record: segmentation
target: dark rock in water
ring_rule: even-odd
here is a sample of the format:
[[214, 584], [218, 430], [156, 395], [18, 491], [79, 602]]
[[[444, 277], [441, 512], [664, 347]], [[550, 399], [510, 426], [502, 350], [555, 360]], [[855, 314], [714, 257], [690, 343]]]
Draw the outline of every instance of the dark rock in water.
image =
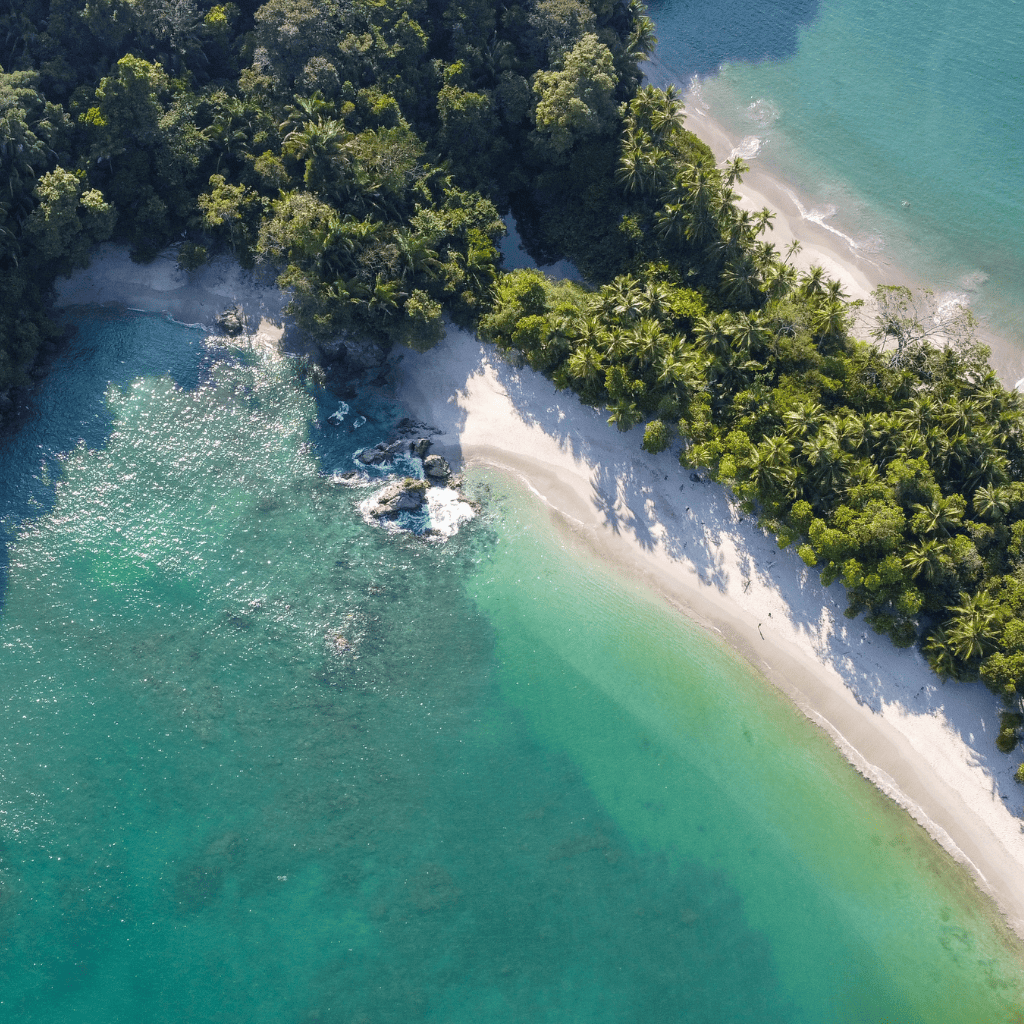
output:
[[325, 358], [329, 360], [341, 360], [352, 370], [365, 370], [380, 367], [386, 362], [387, 354], [381, 346], [371, 340], [346, 334], [342, 334], [333, 339], [319, 341], [319, 346]]
[[706, 482], [706, 478], [700, 474], [695, 472], [691, 472], [689, 476], [690, 480], [695, 483], [702, 483]]
[[380, 443], [370, 448], [364, 449], [358, 453], [357, 457], [364, 465], [381, 465], [392, 462], [397, 456], [409, 453], [410, 448], [409, 441], [400, 440], [389, 444]]
[[216, 317], [215, 322], [220, 329], [229, 336], [236, 336], [244, 332], [245, 328], [245, 324], [239, 307], [235, 306], [228, 309], [223, 312]]
[[372, 503], [366, 510], [369, 515], [377, 517], [393, 517], [404, 511], [417, 511], [422, 507], [426, 499], [425, 494], [428, 486], [427, 482], [409, 478], [404, 480], [393, 482], [374, 495]]
[[452, 474], [450, 466], [446, 460], [440, 455], [429, 455], [423, 460], [424, 472], [431, 482], [440, 481], [447, 485], [451, 479]]
[[382, 447], [379, 445], [364, 449], [357, 454], [356, 458], [365, 465], [378, 465], [383, 463], [387, 460], [387, 456]]
[[426, 458], [429, 449], [432, 443], [429, 438], [417, 438], [411, 442], [410, 447], [411, 453], [421, 459]]

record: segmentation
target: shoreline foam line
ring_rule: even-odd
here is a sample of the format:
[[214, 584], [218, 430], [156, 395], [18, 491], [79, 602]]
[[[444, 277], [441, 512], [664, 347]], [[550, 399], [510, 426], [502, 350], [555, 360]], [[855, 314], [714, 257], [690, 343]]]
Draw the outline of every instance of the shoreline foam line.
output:
[[[750, 169], [735, 189], [740, 195], [740, 208], [756, 210], [766, 206], [777, 216], [774, 225], [766, 237], [782, 252], [791, 240], [799, 240], [803, 248], [792, 261], [798, 269], [805, 270], [815, 263], [821, 265], [829, 276], [841, 280], [850, 299], [868, 302], [875, 287], [885, 284], [921, 288], [928, 287], [928, 283], [912, 275], [893, 260], [891, 251], [883, 247], [882, 254], [873, 259], [859, 249], [853, 236], [842, 230], [842, 210], [835, 212], [838, 227], [807, 215], [808, 205], [798, 191], [761, 156], [762, 144], [757, 155], [750, 158]], [[655, 56], [647, 62], [647, 81], [661, 89], [673, 84], [682, 91], [687, 127], [710, 147], [720, 166], [746, 141], [735, 137], [714, 117], [701, 98], [701, 80], [697, 75], [683, 83]], [[1005, 387], [1013, 388], [1024, 381], [1024, 349], [980, 324], [977, 338], [991, 350], [990, 362]], [[791, 202], [795, 212], [786, 212]]]

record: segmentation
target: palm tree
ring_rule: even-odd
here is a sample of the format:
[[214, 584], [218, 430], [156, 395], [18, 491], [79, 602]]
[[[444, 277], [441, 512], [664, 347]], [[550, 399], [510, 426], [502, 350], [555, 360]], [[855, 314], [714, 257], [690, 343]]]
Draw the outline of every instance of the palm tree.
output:
[[627, 329], [613, 329], [604, 333], [602, 337], [604, 352], [610, 362], [614, 364], [621, 364], [627, 361], [631, 353], [632, 335]]
[[830, 431], [834, 439], [845, 452], [855, 454], [863, 449], [865, 445], [865, 435], [863, 421], [855, 415], [849, 414], [830, 423], [826, 429]]
[[649, 124], [652, 114], [659, 104], [659, 91], [653, 85], [649, 84], [638, 89], [634, 97], [629, 104], [629, 110], [632, 120]]
[[387, 319], [398, 312], [400, 300], [408, 296], [401, 290], [400, 281], [385, 278], [383, 274], [377, 274], [373, 287], [366, 300], [366, 308], [370, 314], [382, 319]]
[[740, 259], [730, 259], [723, 270], [721, 276], [722, 285], [727, 296], [740, 306], [751, 306], [755, 303], [762, 282], [758, 265], [749, 252], [744, 252]]
[[767, 207], [763, 207], [754, 215], [755, 231], [755, 235], [760, 235], [766, 231], [773, 229], [773, 222], [776, 218], [776, 214]]
[[210, 98], [218, 105], [210, 124], [202, 132], [202, 136], [217, 152], [215, 171], [219, 173], [224, 159], [234, 154], [242, 155], [248, 152], [250, 121], [250, 111], [241, 100], [219, 91]]
[[795, 475], [790, 463], [791, 445], [784, 435], [776, 435], [764, 441], [753, 449], [749, 457], [740, 466], [749, 481], [755, 485], [759, 496], [768, 498], [786, 492]]
[[785, 297], [796, 287], [797, 273], [793, 266], [770, 259], [762, 259], [762, 265], [767, 267], [764, 271], [764, 281], [763, 290], [770, 299], [777, 299]]
[[688, 240], [701, 244], [708, 242], [715, 236], [718, 225], [718, 217], [723, 201], [721, 177], [715, 168], [699, 164], [689, 166], [677, 176], [665, 199], [665, 207], [659, 212], [661, 233], [667, 237], [682, 232]]
[[862, 458], [856, 461], [850, 469], [851, 485], [866, 488], [873, 488], [881, 479], [878, 467], [872, 460]]
[[960, 526], [962, 519], [962, 512], [959, 506], [947, 497], [936, 497], [929, 505], [917, 504], [913, 505], [914, 515], [912, 525], [916, 531], [927, 535], [936, 534], [942, 536], [949, 536]]
[[342, 122], [332, 119], [326, 120], [319, 118], [291, 131], [285, 142], [284, 151], [305, 163], [304, 182], [311, 192], [328, 193], [336, 183], [337, 170], [350, 162], [351, 138], [346, 131]]
[[817, 402], [805, 403], [799, 405], [783, 414], [783, 419], [787, 436], [794, 439], [803, 439], [811, 432], [819, 421], [823, 413], [823, 409]]
[[816, 299], [826, 293], [825, 274], [824, 268], [819, 265], [814, 265], [800, 277], [800, 294], [807, 299]]
[[942, 678], [958, 678], [960, 674], [958, 664], [951, 645], [949, 637], [944, 629], [940, 627], [932, 632], [925, 641], [924, 648], [925, 656], [934, 672]]
[[786, 255], [783, 261], [784, 263], [788, 264], [792, 258], [794, 256], [802, 250], [802, 243], [797, 239], [793, 239], [786, 245]]
[[638, 63], [644, 60], [652, 53], [657, 42], [654, 23], [648, 17], [642, 16], [634, 20], [632, 29], [624, 49], [624, 54], [628, 59]]
[[827, 284], [826, 291], [831, 301], [842, 301], [849, 297], [843, 289], [841, 281], [830, 279]]
[[441, 267], [437, 252], [430, 247], [425, 239], [412, 233], [403, 227], [394, 232], [394, 241], [399, 251], [399, 259], [403, 275], [414, 277], [420, 273], [431, 279], [435, 279]]
[[723, 206], [719, 241], [712, 245], [713, 252], [725, 260], [742, 258], [746, 255], [750, 244], [754, 240], [752, 214], [746, 210], [738, 210], [730, 204]]
[[829, 494], [838, 491], [847, 481], [846, 457], [837, 444], [820, 435], [803, 444], [801, 451], [802, 460], [809, 466], [810, 477], [819, 493]]
[[285, 136], [303, 127], [310, 122], [321, 119], [329, 112], [333, 110], [333, 106], [318, 91], [313, 93], [311, 97], [296, 96], [293, 103], [285, 108], [286, 119], [279, 124], [279, 129]]
[[663, 282], [657, 280], [649, 281], [642, 287], [642, 299], [644, 306], [643, 313], [648, 316], [659, 318], [665, 317], [669, 310], [670, 302], [672, 297], [670, 288]]
[[631, 365], [642, 370], [648, 368], [656, 361], [659, 354], [666, 343], [666, 339], [662, 332], [660, 322], [656, 319], [642, 317], [629, 334], [629, 341], [631, 360]]
[[325, 287], [324, 296], [328, 301], [343, 307], [349, 305], [357, 306], [364, 304], [370, 293], [366, 285], [354, 277], [347, 279], [340, 277]]
[[605, 324], [601, 317], [592, 312], [588, 311], [582, 314], [577, 313], [570, 321], [567, 332], [570, 338], [578, 343], [603, 348], [605, 343]]
[[624, 186], [627, 192], [644, 194], [651, 184], [650, 165], [647, 148], [628, 133], [623, 137], [622, 152], [615, 175], [617, 181]]
[[965, 434], [981, 421], [982, 417], [977, 400], [972, 397], [961, 401], [948, 403], [943, 410], [941, 421], [947, 432], [952, 436], [956, 436]]
[[485, 244], [480, 238], [475, 241], [471, 232], [466, 255], [457, 254], [457, 261], [464, 273], [468, 286], [478, 295], [486, 295], [493, 285], [496, 277], [496, 270], [494, 262], [495, 253], [489, 244]]
[[727, 316], [716, 316], [712, 314], [698, 319], [694, 322], [694, 341], [711, 359], [713, 363], [721, 367], [729, 366], [732, 358], [732, 326]]
[[923, 574], [928, 583], [934, 583], [941, 575], [943, 557], [946, 551], [945, 545], [937, 539], [929, 539], [925, 538], [909, 548], [903, 559], [904, 566], [910, 574], [913, 581]]
[[640, 282], [630, 275], [624, 275], [614, 279], [611, 283], [602, 289], [602, 305], [606, 311], [628, 320], [639, 318], [644, 310], [644, 300]]
[[973, 497], [973, 505], [975, 512], [984, 519], [991, 521], [996, 521], [1003, 518], [1009, 510], [1010, 504], [1010, 493], [1004, 488], [991, 485], [978, 488]]
[[673, 84], [669, 84], [664, 91], [658, 94], [655, 102], [650, 109], [649, 118], [650, 125], [656, 139], [660, 141], [665, 140], [683, 129], [685, 121], [684, 107], [681, 90]]
[[742, 180], [742, 175], [750, 170], [741, 157], [737, 156], [727, 162], [725, 170], [725, 181], [727, 188], [730, 188], [735, 184]]
[[644, 420], [644, 415], [637, 405], [629, 399], [621, 399], [607, 407], [610, 414], [607, 422], [615, 424], [618, 430], [626, 432]]
[[984, 590], [970, 595], [961, 593], [961, 603], [948, 609], [953, 615], [945, 624], [949, 646], [958, 659], [966, 663], [978, 661], [996, 648], [1001, 611], [998, 601]]
[[600, 385], [604, 377], [605, 365], [599, 352], [592, 346], [587, 343], [578, 347], [570, 356], [567, 362], [567, 372], [572, 379], [582, 383], [586, 388], [595, 389]]
[[657, 383], [662, 386], [684, 386], [690, 390], [695, 390], [703, 380], [704, 376], [700, 361], [692, 350], [684, 350], [676, 344], [663, 350], [657, 368]]
[[627, 192], [643, 195], [652, 194], [663, 187], [667, 162], [667, 153], [658, 142], [646, 130], [627, 128], [623, 135], [621, 155], [616, 173], [616, 180], [625, 187]]
[[678, 242], [686, 237], [689, 223], [689, 212], [682, 202], [671, 202], [666, 204], [655, 213], [655, 234], [664, 241], [674, 240]]
[[912, 430], [899, 434], [896, 446], [896, 454], [901, 458], [909, 460], [917, 458], [926, 454], [928, 450], [927, 441], [920, 431]]

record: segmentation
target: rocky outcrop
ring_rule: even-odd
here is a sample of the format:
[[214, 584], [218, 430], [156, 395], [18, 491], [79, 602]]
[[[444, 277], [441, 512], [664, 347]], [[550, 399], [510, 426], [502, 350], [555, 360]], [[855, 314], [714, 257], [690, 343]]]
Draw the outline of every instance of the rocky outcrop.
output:
[[[382, 527], [390, 532], [410, 532], [425, 538], [444, 539], [458, 532], [460, 526], [474, 516], [477, 506], [460, 494], [461, 477], [456, 477], [446, 459], [436, 454], [427, 454], [432, 441], [407, 424], [399, 432], [407, 435], [389, 443], [383, 442], [355, 453], [356, 461], [364, 466], [387, 470], [398, 457], [408, 460], [414, 473], [422, 466], [424, 479], [391, 477], [385, 485], [359, 503], [359, 510], [368, 524]], [[370, 482], [370, 474], [360, 473], [352, 478], [352, 485], [359, 486]], [[348, 483], [344, 478], [336, 477], [336, 483]], [[403, 517], [401, 513], [413, 513], [412, 518]]]
[[411, 456], [424, 460], [425, 455], [428, 461], [431, 457], [426, 454], [432, 442], [426, 438], [418, 438], [413, 441], [402, 439], [388, 443], [382, 442], [372, 447], [360, 450], [356, 454], [356, 459], [364, 465], [380, 466], [389, 464], [401, 456]]
[[427, 481], [406, 478], [389, 484], [372, 496], [365, 509], [367, 515], [377, 518], [393, 518], [403, 511], [419, 511], [426, 501]]
[[364, 465], [377, 466], [390, 464], [396, 457], [410, 454], [410, 442], [401, 440], [389, 444], [382, 442], [372, 447], [363, 449], [356, 454], [356, 459]]
[[452, 472], [449, 463], [441, 455], [433, 454], [423, 459], [424, 474], [433, 486], [448, 486], [452, 479]]
[[228, 336], [235, 337], [243, 333], [246, 328], [245, 322], [240, 307], [234, 306], [224, 311], [215, 318], [216, 325]]

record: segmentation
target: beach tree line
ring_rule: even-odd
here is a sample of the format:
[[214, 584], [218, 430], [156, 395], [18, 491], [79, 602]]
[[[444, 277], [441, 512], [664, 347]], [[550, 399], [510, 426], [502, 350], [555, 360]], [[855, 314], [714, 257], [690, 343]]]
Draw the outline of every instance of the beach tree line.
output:
[[[647, 451], [678, 450], [682, 468], [704, 470], [828, 582], [842, 580], [851, 616], [861, 615], [899, 646], [918, 644], [940, 677], [983, 681], [1007, 703], [999, 746], [1016, 743], [1024, 681], [1024, 475], [1021, 398], [999, 384], [964, 312], [897, 288], [880, 289], [868, 316], [819, 267], [803, 272], [772, 241], [772, 212], [747, 208], [735, 190], [747, 168], [739, 158], [718, 167], [709, 149], [687, 129], [680, 94], [643, 85], [641, 64], [655, 40], [639, 0], [274, 0], [216, 4], [210, 0], [27, 0], [0, 11], [0, 402], [39, 374], [62, 334], [48, 307], [55, 278], [85, 264], [95, 243], [115, 238], [142, 262], [170, 250], [186, 272], [219, 253], [275, 271], [300, 325], [320, 338], [351, 332], [424, 350], [441, 339], [446, 317], [472, 329], [596, 407], [621, 431], [642, 426]], [[537, 262], [571, 259], [589, 284], [555, 283], [539, 271], [503, 272], [498, 247], [508, 209]]]

